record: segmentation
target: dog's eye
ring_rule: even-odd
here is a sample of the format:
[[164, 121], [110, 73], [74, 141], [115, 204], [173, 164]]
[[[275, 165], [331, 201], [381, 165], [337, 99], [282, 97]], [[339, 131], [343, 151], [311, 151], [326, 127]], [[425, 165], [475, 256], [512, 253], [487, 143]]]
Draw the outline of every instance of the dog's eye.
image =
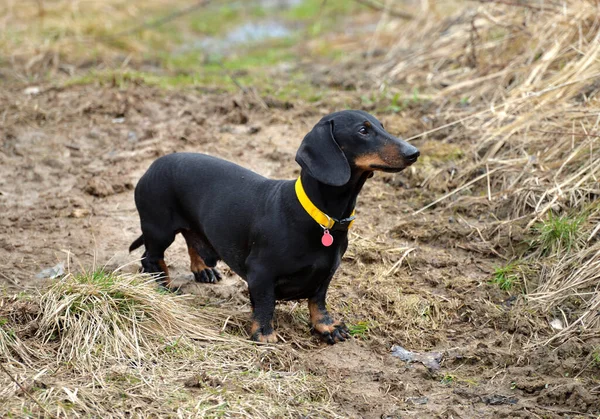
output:
[[363, 126], [359, 129], [359, 133], [363, 135], [366, 135], [367, 133], [367, 128], [364, 126]]

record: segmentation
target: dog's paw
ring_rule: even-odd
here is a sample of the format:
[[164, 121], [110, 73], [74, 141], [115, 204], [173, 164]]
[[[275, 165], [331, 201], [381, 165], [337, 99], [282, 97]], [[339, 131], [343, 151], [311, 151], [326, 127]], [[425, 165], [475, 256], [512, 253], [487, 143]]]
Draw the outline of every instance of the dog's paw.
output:
[[205, 283], [215, 283], [221, 280], [222, 278], [220, 273], [217, 269], [213, 268], [207, 268], [203, 270], [198, 272], [193, 272], [194, 276], [196, 282]]
[[258, 331], [251, 336], [252, 340], [256, 342], [267, 343], [277, 343], [278, 341], [277, 337], [274, 331], [269, 334], [265, 335]]
[[317, 324], [313, 327], [313, 333], [319, 335], [321, 339], [329, 344], [333, 344], [344, 341], [350, 338], [351, 336], [347, 327], [343, 322], [338, 321], [331, 324], [325, 324], [321, 323]]

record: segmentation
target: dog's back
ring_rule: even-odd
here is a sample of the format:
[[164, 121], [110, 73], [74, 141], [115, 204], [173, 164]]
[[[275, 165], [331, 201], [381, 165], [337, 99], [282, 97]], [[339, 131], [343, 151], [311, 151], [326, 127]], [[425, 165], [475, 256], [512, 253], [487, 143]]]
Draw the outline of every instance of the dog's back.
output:
[[214, 157], [197, 153], [176, 153], [161, 157], [154, 162], [140, 180], [135, 191], [135, 200], [140, 216], [144, 236], [155, 231], [176, 233], [185, 230], [197, 231], [216, 254], [217, 258], [225, 261], [234, 271], [243, 276], [244, 272], [243, 262], [247, 256], [252, 230], [247, 228], [248, 225], [259, 225], [255, 219], [265, 213], [265, 208], [276, 204], [264, 198], [276, 190], [278, 181], [268, 179], [233, 163]]

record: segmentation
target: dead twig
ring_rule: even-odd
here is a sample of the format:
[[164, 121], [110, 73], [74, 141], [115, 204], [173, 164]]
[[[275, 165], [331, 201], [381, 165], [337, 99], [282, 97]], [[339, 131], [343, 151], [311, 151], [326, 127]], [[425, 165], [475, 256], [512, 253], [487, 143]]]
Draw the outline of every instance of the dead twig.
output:
[[417, 250], [414, 248], [407, 248], [402, 255], [384, 275], [385, 276], [389, 276], [389, 275], [394, 273], [401, 265], [404, 260], [409, 254], [415, 250]]
[[511, 6], [515, 6], [528, 9], [544, 12], [563, 13], [563, 11], [559, 9], [554, 8], [545, 6], [538, 6], [527, 3], [519, 2], [515, 2], [504, 0], [477, 0], [481, 3], [487, 4], [491, 4], [495, 3], [500, 4]]
[[384, 11], [391, 16], [406, 20], [411, 20], [415, 19], [415, 16], [409, 13], [389, 8], [374, 0], [354, 0], [359, 3], [378, 11]]
[[600, 134], [590, 134], [577, 132], [559, 131], [542, 130], [538, 129], [530, 129], [531, 132], [535, 132], [548, 134], [565, 135], [580, 137], [587, 137], [600, 138]]

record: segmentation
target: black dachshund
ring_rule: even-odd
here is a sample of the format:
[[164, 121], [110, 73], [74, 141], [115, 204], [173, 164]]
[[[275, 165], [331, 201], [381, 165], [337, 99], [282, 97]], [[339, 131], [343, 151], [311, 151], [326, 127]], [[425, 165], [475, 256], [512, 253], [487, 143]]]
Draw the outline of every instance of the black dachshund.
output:
[[247, 281], [253, 310], [252, 339], [262, 342], [277, 342], [272, 319], [276, 300], [308, 299], [312, 328], [330, 344], [349, 338], [348, 328], [340, 321], [334, 321], [326, 309], [326, 294], [331, 280], [348, 246], [348, 229], [353, 222], [356, 199], [366, 180], [376, 171], [399, 172], [416, 161], [420, 153], [415, 147], [389, 134], [378, 120], [366, 112], [349, 110], [334, 113], [322, 118], [303, 140], [296, 155], [296, 160], [302, 169], [298, 180], [271, 180], [230, 162], [203, 154], [177, 153], [158, 158], [140, 180], [135, 190], [135, 201], [140, 216], [142, 235], [131, 244], [129, 251], [145, 245], [142, 263], [145, 272], [156, 273], [161, 284], [169, 288], [170, 281], [164, 253], [179, 232], [186, 240], [191, 261], [191, 270], [198, 282], [216, 282], [221, 278], [215, 267], [218, 260], [223, 260], [235, 272]]

